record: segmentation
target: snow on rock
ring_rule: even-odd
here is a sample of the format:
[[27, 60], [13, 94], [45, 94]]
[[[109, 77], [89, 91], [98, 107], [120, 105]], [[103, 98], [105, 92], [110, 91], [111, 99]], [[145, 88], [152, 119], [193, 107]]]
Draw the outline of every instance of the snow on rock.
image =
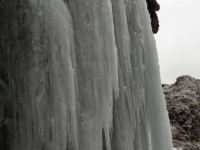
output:
[[174, 146], [179, 147], [183, 147], [183, 149], [200, 149], [200, 136], [199, 138], [200, 132], [200, 80], [193, 78], [189, 76], [180, 76], [182, 77], [178, 77], [175, 83], [170, 85], [163, 85], [163, 88], [167, 104], [167, 108], [169, 112], [169, 116], [170, 120]]

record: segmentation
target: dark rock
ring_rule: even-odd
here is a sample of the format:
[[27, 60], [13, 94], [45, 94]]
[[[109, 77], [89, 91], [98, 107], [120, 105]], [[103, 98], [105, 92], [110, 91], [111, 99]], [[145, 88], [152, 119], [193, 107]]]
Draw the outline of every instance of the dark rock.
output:
[[171, 85], [164, 84], [162, 85], [165, 96], [165, 97], [167, 104], [167, 108], [169, 112], [169, 116], [171, 125], [173, 140], [174, 146], [177, 147], [181, 147], [186, 150], [192, 150], [192, 149], [196, 150], [200, 149], [199, 145], [200, 139], [200, 85], [200, 80], [198, 80], [189, 76], [180, 76], [182, 77], [178, 77], [175, 83]]
[[146, 0], [147, 2], [147, 6], [150, 16], [151, 20], [151, 24], [153, 33], [157, 33], [159, 29], [159, 22], [158, 17], [156, 11], [159, 11], [160, 10], [160, 6], [157, 2], [156, 0]]

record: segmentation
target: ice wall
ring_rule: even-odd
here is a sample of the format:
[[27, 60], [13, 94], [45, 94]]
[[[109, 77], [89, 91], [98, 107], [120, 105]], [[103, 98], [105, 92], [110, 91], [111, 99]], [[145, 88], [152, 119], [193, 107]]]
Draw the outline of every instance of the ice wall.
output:
[[23, 0], [7, 1], [1, 0], [0, 5], [0, 30], [0, 69], [1, 73], [0, 92], [0, 146], [5, 150], [172, 150], [171, 137], [165, 104], [161, 90], [158, 61], [155, 43], [150, 25], [150, 21], [145, 0]]

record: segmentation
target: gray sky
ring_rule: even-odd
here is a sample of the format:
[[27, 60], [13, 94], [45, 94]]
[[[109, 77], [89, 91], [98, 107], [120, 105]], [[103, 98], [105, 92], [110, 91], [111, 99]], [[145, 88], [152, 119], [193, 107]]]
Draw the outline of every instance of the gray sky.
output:
[[157, 0], [160, 4], [161, 8], [159, 13], [160, 29], [157, 35], [155, 35], [158, 51], [160, 68], [161, 74], [161, 78], [163, 83], [173, 83], [178, 76], [183, 75], [190, 75], [200, 79], [200, 0]]

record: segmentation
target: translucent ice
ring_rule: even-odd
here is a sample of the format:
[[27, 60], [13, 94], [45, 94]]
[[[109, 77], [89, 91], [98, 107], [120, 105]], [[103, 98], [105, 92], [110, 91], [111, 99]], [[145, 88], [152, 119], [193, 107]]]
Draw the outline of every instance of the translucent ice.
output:
[[7, 87], [7, 95], [1, 99], [3, 120], [5, 125], [0, 126], [0, 135], [5, 141], [0, 142], [0, 146], [12, 150], [172, 150], [172, 146], [170, 128], [160, 83], [160, 79], [158, 61], [154, 38], [151, 30], [149, 17], [145, 0], [32, 0], [20, 0], [16, 1], [0, 1], [1, 7], [1, 57], [6, 59], [0, 65], [1, 72], [7, 72], [0, 77], [5, 76]]

